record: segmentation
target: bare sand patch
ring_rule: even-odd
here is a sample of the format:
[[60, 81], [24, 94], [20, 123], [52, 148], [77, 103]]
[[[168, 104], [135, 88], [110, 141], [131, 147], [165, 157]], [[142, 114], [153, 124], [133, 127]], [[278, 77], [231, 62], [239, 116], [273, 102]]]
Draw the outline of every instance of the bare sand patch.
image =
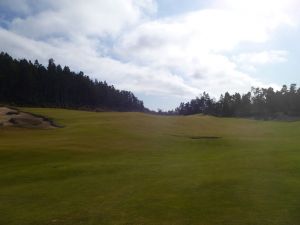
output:
[[28, 128], [49, 129], [55, 128], [59, 127], [57, 126], [48, 118], [41, 116], [28, 113], [19, 111], [20, 110], [10, 108], [8, 107], [0, 107], [0, 127], [17, 127]]

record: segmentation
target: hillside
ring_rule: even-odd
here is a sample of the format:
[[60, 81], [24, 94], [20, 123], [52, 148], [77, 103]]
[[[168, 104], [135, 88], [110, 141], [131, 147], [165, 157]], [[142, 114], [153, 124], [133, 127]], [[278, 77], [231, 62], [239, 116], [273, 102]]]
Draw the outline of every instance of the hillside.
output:
[[300, 155], [299, 148], [300, 122], [267, 122], [251, 120], [218, 118], [198, 115], [184, 117], [174, 116], [170, 117], [149, 115], [141, 113], [99, 113], [58, 109], [23, 108], [22, 110], [52, 118], [65, 128], [44, 130], [8, 127], [0, 127], [0, 167], [1, 171], [0, 182], [0, 224], [10, 225], [47, 224], [73, 225], [80, 224], [105, 224], [118, 225], [125, 224], [148, 225], [159, 224], [196, 225], [200, 224], [213, 225], [229, 224], [236, 225], [246, 224], [257, 225], [261, 224], [276, 225], [297, 224], [300, 220], [300, 180]]

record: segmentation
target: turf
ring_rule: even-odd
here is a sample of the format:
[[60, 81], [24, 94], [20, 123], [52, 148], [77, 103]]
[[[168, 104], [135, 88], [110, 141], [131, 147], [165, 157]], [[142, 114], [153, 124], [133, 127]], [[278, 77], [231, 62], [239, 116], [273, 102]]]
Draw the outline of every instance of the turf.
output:
[[55, 109], [23, 109], [29, 112], [49, 116], [65, 128], [45, 130], [17, 128], [0, 128], [0, 225], [43, 225], [52, 224], [73, 225], [82, 224], [97, 225], [101, 224], [116, 225], [273, 225], [300, 224], [300, 122], [270, 122], [240, 119], [217, 118], [199, 115], [183, 117], [156, 116], [139, 113], [100, 113]]

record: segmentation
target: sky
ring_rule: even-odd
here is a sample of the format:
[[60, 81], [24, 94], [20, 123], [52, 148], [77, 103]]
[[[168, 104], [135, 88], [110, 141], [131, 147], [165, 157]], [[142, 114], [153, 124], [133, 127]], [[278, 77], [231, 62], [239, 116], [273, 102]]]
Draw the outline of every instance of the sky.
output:
[[187, 101], [205, 92], [216, 98], [226, 91], [233, 93], [237, 92], [246, 93], [253, 87], [273, 87], [278, 90], [283, 84], [300, 83], [299, 71], [300, 47], [299, 43], [300, 37], [300, 1], [296, 0], [149, 0], [16, 0], [0, 0], [0, 50], [8, 53], [15, 58], [33, 60], [38, 59], [40, 63], [47, 65], [48, 59], [53, 58], [56, 64], [66, 65], [76, 72], [82, 71], [93, 79], [104, 80], [118, 88], [131, 91], [144, 102], [145, 106], [154, 110], [160, 109], [167, 110], [176, 108], [180, 102]]

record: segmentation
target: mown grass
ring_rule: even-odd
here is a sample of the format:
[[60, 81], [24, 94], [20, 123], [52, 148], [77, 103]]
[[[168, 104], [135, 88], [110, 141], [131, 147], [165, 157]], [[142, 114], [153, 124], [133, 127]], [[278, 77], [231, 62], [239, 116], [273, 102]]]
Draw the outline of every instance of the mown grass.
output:
[[[51, 117], [64, 128], [41, 130], [14, 128], [0, 128], [0, 225], [38, 225], [57, 224], [70, 225], [85, 224], [96, 225], [100, 224], [123, 225], [245, 225], [291, 225], [300, 223], [300, 122], [268, 122], [251, 120], [215, 118], [206, 116], [170, 117], [156, 116], [138, 113], [100, 113], [55, 109], [23, 109], [30, 112]], [[222, 137], [218, 139], [194, 139], [190, 137]]]

